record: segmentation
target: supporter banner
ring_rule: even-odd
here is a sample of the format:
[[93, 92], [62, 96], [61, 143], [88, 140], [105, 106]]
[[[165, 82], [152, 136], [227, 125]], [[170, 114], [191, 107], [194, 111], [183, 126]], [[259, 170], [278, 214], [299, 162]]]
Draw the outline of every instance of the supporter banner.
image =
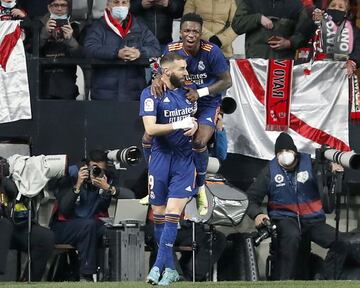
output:
[[[304, 69], [306, 65], [298, 65], [293, 68], [292, 94], [290, 110], [290, 125], [287, 131], [293, 138], [299, 150], [314, 155], [315, 149], [322, 144], [326, 144], [337, 149], [346, 151], [350, 150], [348, 136], [348, 103], [349, 95], [348, 78], [341, 62], [316, 61], [312, 67], [312, 73], [304, 76]], [[241, 154], [263, 159], [272, 159], [274, 155], [274, 143], [279, 133], [275, 131], [265, 131], [264, 127], [265, 119], [265, 91], [267, 75], [267, 60], [261, 59], [251, 60], [230, 60], [230, 67], [233, 84], [226, 95], [234, 98], [238, 105], [235, 112], [224, 117], [228, 138], [228, 152]]]
[[290, 114], [290, 108], [291, 88], [292, 76], [293, 60], [269, 60], [268, 63], [266, 87], [266, 130], [275, 131], [283, 131], [287, 130], [289, 126]]
[[360, 97], [359, 86], [358, 77], [359, 76], [355, 75], [351, 78], [350, 85], [351, 105], [351, 120], [359, 120], [360, 118]]
[[0, 102], [0, 123], [3, 123], [15, 121], [22, 119], [31, 119], [31, 113], [30, 96], [27, 73], [25, 53], [23, 43], [21, 37], [20, 21], [0, 21]]

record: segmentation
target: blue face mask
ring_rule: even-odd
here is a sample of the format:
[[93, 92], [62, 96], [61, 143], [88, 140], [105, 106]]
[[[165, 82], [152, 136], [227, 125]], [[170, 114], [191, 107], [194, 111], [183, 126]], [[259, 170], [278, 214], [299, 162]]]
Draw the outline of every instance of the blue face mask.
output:
[[9, 3], [1, 1], [1, 6], [5, 8], [11, 9], [15, 7], [16, 3], [16, 1], [13, 1]]
[[129, 10], [130, 9], [126, 6], [116, 6], [112, 8], [112, 12], [111, 13], [113, 17], [122, 21], [127, 17]]
[[53, 14], [51, 12], [50, 17], [50, 19], [58, 20], [59, 19], [65, 20], [68, 19], [68, 14], [59, 15]]

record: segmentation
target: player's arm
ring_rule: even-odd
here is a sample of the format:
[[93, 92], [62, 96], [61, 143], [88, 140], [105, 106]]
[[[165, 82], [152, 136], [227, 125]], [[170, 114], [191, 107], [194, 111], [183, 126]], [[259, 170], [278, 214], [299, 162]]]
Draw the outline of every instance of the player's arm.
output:
[[196, 124], [195, 118], [191, 117], [187, 117], [179, 121], [173, 122], [174, 123], [160, 124], [156, 123], [156, 116], [143, 116], [143, 121], [146, 133], [151, 136], [159, 136], [168, 134], [174, 131], [174, 130], [183, 129], [193, 129]]
[[230, 73], [229, 71], [226, 71], [219, 74], [218, 75], [219, 80], [217, 81], [213, 84], [207, 87], [203, 87], [198, 89], [194, 89], [186, 87], [184, 88], [189, 91], [186, 94], [187, 99], [193, 102], [204, 96], [215, 95], [224, 91], [232, 86], [232, 82], [231, 78]]

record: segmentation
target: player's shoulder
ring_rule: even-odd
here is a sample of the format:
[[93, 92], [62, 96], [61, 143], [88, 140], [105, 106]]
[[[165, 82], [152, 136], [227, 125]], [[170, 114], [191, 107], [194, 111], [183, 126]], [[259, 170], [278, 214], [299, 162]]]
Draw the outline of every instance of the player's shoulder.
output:
[[183, 49], [183, 45], [182, 41], [178, 41], [170, 43], [167, 46], [167, 50], [170, 54], [170, 52], [175, 52]]
[[222, 54], [222, 52], [220, 48], [216, 45], [208, 41], [202, 40], [201, 39], [200, 46], [200, 50], [206, 53], [211, 54], [215, 53], [220, 54], [218, 53]]

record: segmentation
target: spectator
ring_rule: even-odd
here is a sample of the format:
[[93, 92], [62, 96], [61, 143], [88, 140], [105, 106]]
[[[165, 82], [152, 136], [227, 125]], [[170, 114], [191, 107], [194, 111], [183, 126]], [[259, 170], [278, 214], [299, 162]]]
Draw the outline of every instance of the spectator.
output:
[[102, 237], [105, 231], [105, 227], [98, 217], [108, 217], [108, 208], [111, 201], [111, 197], [115, 197], [119, 194], [119, 189], [117, 185], [117, 180], [112, 172], [107, 168], [107, 158], [105, 152], [98, 150], [93, 150], [88, 153], [88, 158], [85, 165], [79, 167], [75, 165], [69, 167], [69, 176], [64, 177], [59, 180], [56, 185], [57, 189], [55, 194], [57, 201], [55, 208], [53, 220], [51, 227], [55, 234], [56, 243], [60, 243], [73, 245], [79, 251], [80, 261], [80, 277], [85, 280], [92, 280], [92, 275], [96, 273], [97, 269], [96, 252], [101, 243]]
[[[28, 246], [27, 204], [26, 199], [20, 198], [21, 202], [17, 202], [16, 198], [18, 194], [18, 190], [13, 180], [4, 176], [8, 175], [9, 170], [8, 165], [4, 166], [6, 160], [1, 158], [1, 162], [0, 191], [0, 274], [6, 273], [7, 257], [9, 249], [17, 249], [24, 252], [27, 252]], [[51, 230], [41, 226], [33, 220], [31, 229], [31, 255], [32, 259], [31, 264], [31, 281], [41, 281], [48, 260], [52, 253], [54, 245], [54, 236]]]
[[[70, 23], [70, 19], [69, 10], [71, 6], [71, 0], [50, 0], [48, 7], [49, 13], [42, 18], [43, 28], [41, 29], [40, 42], [41, 56], [48, 58], [81, 57], [82, 55], [82, 49], [77, 40], [79, 29], [76, 23]], [[43, 71], [41, 99], [65, 99], [69, 100], [74, 99], [79, 95], [78, 87], [76, 85], [76, 65], [54, 65], [50, 66], [44, 66]]]
[[306, 29], [311, 29], [311, 22], [305, 9], [299, 0], [282, 1], [278, 0], [239, 0], [237, 10], [232, 23], [232, 27], [238, 35], [245, 33], [245, 53], [247, 58], [284, 59], [294, 59], [296, 49], [302, 46], [307, 39], [305, 33]]
[[[141, 58], [146, 59], [159, 56], [161, 52], [159, 44], [156, 38], [142, 21], [140, 21], [129, 12], [130, 0], [108, 0], [104, 15], [100, 20], [94, 23], [86, 35], [84, 44], [88, 57], [106, 60], [112, 60], [119, 59], [127, 62], [131, 62]], [[113, 68], [94, 68], [93, 71], [91, 87], [91, 99], [98, 100], [115, 100], [119, 101], [134, 100], [138, 100], [142, 90], [145, 86], [145, 71], [144, 67], [134, 64], [130, 65], [120, 65]]]
[[347, 74], [351, 76], [354, 72], [360, 63], [360, 53], [359, 49], [360, 45], [360, 33], [358, 28], [352, 25], [352, 24], [348, 19], [350, 12], [350, 4], [349, 0], [330, 0], [326, 11], [318, 9], [314, 10], [313, 19], [317, 24], [318, 22], [321, 35], [321, 42], [320, 44], [322, 53], [320, 54], [322, 58], [326, 58], [334, 60], [346, 61]]
[[[315, 172], [312, 165], [310, 155], [298, 152], [291, 136], [282, 132], [278, 137], [275, 144], [275, 158], [270, 161], [247, 191], [249, 202], [247, 213], [254, 220], [256, 226], [261, 226], [264, 220], [270, 218], [277, 227], [276, 274], [275, 278], [281, 280], [294, 279], [296, 270], [300, 268], [295, 266], [299, 249], [300, 241], [304, 238], [314, 242], [324, 248], [330, 248], [325, 260], [323, 278], [328, 279], [338, 279], [347, 254], [346, 246], [341, 233], [337, 242], [335, 240], [335, 229], [325, 223], [325, 217], [316, 180]], [[265, 196], [268, 197], [268, 215], [262, 212], [260, 206]], [[340, 165], [336, 170], [343, 170]]]
[[0, 21], [13, 20], [19, 20], [23, 19], [27, 16], [26, 12], [22, 9], [19, 9], [19, 7], [17, 4], [16, 0], [1, 0], [0, 11]]
[[184, 0], [131, 0], [131, 7], [130, 11], [136, 16], [144, 21], [150, 30], [157, 38], [162, 48], [165, 48], [165, 45], [172, 42], [173, 19], [179, 18], [182, 16], [184, 8]]
[[236, 5], [235, 0], [227, 0], [223, 1], [211, 0], [206, 1], [200, 0], [187, 0], [184, 9], [184, 14], [192, 12], [200, 15], [204, 19], [201, 38], [214, 44], [221, 48], [226, 57], [231, 57], [233, 54], [232, 42], [237, 36], [231, 25], [236, 9]]

